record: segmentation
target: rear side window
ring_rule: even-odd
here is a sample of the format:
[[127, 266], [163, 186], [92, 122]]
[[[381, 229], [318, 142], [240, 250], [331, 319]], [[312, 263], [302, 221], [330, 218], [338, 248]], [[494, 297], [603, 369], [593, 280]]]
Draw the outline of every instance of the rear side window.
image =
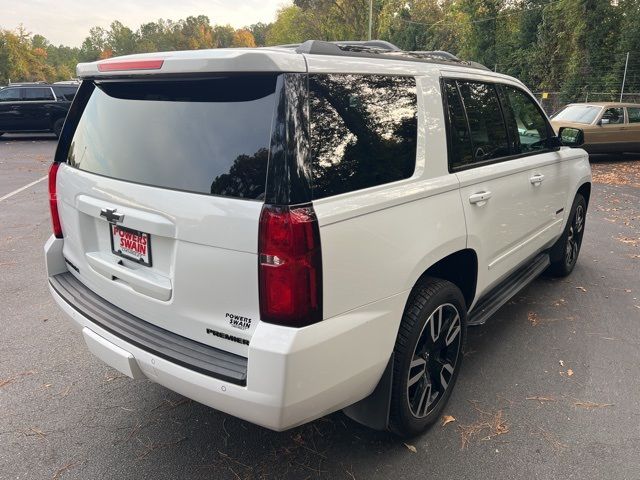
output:
[[505, 115], [510, 125], [510, 132], [513, 132], [512, 136], [513, 152], [515, 154], [533, 152], [546, 149], [546, 141], [548, 137], [547, 121], [542, 113], [532, 98], [522, 91], [514, 87], [503, 85], [501, 87], [507, 99], [505, 111]]
[[313, 195], [315, 199], [358, 190], [408, 178], [413, 174], [415, 167], [417, 138], [417, 102], [415, 77], [345, 74], [311, 74], [309, 78], [310, 130], [311, 136], [310, 140], [313, 181]]
[[77, 87], [71, 86], [54, 86], [53, 88], [57, 98], [62, 100], [69, 101], [73, 100], [77, 91]]
[[22, 100], [21, 92], [22, 88], [8, 88], [0, 90], [0, 102], [7, 102], [18, 101]]
[[458, 85], [467, 115], [473, 148], [475, 162], [483, 162], [510, 155], [508, 137], [496, 89], [494, 85], [486, 83], [463, 81], [459, 81]]
[[147, 185], [198, 193], [249, 199], [260, 199], [264, 197], [268, 155], [275, 101], [276, 75], [248, 75], [209, 78], [200, 80], [116, 81], [98, 83], [90, 97], [75, 132], [68, 154], [68, 163], [76, 168], [100, 175]]
[[464, 108], [458, 90], [457, 83], [453, 80], [447, 80], [444, 85], [445, 89], [447, 109], [447, 113], [449, 118], [449, 135], [450, 149], [449, 162], [451, 168], [459, 168], [473, 163], [473, 159], [472, 144]]
[[629, 123], [640, 123], [640, 107], [628, 107], [627, 110], [628, 117], [629, 121]]
[[53, 94], [50, 88], [24, 88], [25, 96], [25, 101], [41, 101], [52, 100], [54, 99]]

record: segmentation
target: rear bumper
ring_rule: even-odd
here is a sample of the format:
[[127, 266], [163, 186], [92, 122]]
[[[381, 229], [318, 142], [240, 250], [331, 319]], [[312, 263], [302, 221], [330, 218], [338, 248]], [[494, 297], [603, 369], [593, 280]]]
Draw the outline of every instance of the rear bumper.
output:
[[[371, 393], [377, 384], [386, 366], [394, 344], [401, 313], [406, 297], [398, 295], [302, 329], [295, 329], [259, 322], [249, 345], [246, 367], [246, 384], [242, 385], [192, 368], [185, 362], [179, 363], [139, 342], [116, 334], [94, 320], [95, 310], [84, 310], [67, 297], [59, 294], [50, 282], [50, 291], [56, 301], [82, 331], [86, 343], [90, 351], [108, 364], [133, 378], [145, 377], [185, 396], [224, 412], [265, 427], [280, 431], [302, 424], [357, 402]], [[50, 240], [45, 248], [50, 279], [67, 269], [56, 253], [61, 251], [62, 240]]]

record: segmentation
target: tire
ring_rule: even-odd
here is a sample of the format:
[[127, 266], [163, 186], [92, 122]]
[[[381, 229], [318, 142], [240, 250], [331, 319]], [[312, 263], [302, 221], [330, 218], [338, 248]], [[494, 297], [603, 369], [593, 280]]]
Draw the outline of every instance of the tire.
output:
[[394, 363], [390, 419], [391, 431], [403, 437], [410, 437], [423, 432], [437, 421], [450, 396], [459, 373], [462, 360], [462, 349], [466, 335], [467, 318], [465, 300], [460, 290], [453, 284], [444, 280], [433, 278], [426, 278], [411, 294], [401, 322], [394, 350]]
[[547, 271], [549, 275], [557, 277], [564, 277], [569, 275], [573, 271], [578, 258], [585, 229], [587, 206], [584, 198], [579, 192], [575, 198], [572, 206], [569, 219], [562, 235], [551, 249], [550, 253], [551, 263]]
[[53, 125], [53, 133], [57, 136], [55, 137], [59, 138], [64, 124], [64, 120], [65, 119], [61, 118], [55, 121]]

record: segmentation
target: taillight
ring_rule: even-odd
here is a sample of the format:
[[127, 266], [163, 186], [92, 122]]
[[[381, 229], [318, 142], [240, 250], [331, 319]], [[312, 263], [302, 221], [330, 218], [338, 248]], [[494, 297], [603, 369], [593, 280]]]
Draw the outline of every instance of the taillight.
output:
[[58, 211], [57, 198], [57, 189], [56, 184], [57, 174], [60, 163], [54, 162], [50, 167], [48, 177], [49, 203], [51, 215], [53, 232], [56, 238], [63, 238], [62, 230]]
[[293, 327], [300, 327], [315, 323], [322, 319], [322, 266], [319, 227], [313, 207], [309, 206], [292, 208], [266, 205], [262, 209], [259, 228], [259, 287], [261, 320]]

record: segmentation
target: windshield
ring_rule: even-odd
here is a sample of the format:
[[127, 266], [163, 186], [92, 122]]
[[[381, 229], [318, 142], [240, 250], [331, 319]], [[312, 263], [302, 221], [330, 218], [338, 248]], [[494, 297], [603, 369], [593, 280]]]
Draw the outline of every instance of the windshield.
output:
[[72, 140], [67, 160], [71, 166], [93, 173], [136, 183], [185, 191], [248, 199], [260, 199], [264, 195], [268, 155], [275, 102], [276, 75], [244, 75], [191, 80], [121, 81], [106, 81], [97, 83], [85, 108]]
[[590, 124], [594, 121], [601, 109], [599, 106], [581, 105], [571, 105], [566, 107], [555, 115], [554, 115], [552, 119], [585, 124]]

